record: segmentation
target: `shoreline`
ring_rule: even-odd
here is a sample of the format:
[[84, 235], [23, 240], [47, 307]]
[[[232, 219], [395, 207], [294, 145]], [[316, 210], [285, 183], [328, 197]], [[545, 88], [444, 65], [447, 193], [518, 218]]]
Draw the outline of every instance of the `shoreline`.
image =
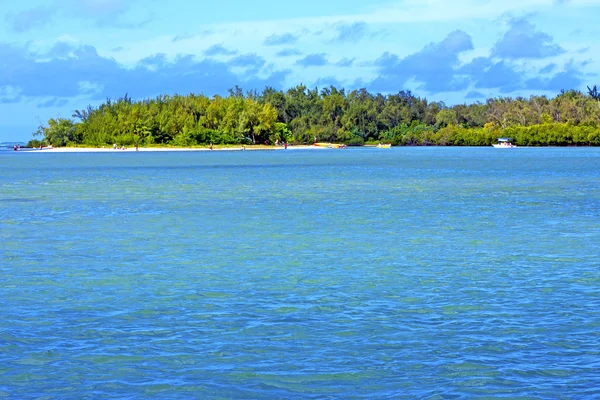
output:
[[88, 147], [63, 147], [36, 149], [34, 148], [21, 149], [22, 152], [33, 153], [100, 153], [147, 152], [200, 152], [223, 151], [256, 151], [265, 150], [269, 151], [284, 150], [319, 150], [328, 148], [310, 145], [293, 145], [286, 148], [279, 146], [246, 146], [244, 150], [240, 147], [223, 147], [213, 146], [213, 149], [202, 147], [141, 147], [137, 150], [133, 147], [122, 149], [114, 149], [111, 147], [100, 148]]

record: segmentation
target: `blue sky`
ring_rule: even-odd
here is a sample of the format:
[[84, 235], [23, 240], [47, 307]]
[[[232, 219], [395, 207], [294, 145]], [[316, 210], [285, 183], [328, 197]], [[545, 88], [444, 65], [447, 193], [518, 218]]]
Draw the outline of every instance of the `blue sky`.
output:
[[37, 126], [52, 117], [70, 117], [74, 110], [127, 94], [137, 100], [161, 94], [186, 93], [223, 94], [236, 84], [245, 89], [263, 89], [266, 85], [283, 90], [300, 83], [312, 87], [332, 84], [350, 89], [364, 87], [374, 92], [390, 93], [409, 89], [418, 95], [449, 104], [480, 101], [488, 97], [539, 94], [555, 95], [562, 89], [585, 89], [586, 85], [600, 84], [600, 44], [596, 38], [600, 37], [600, 0], [393, 0], [377, 1], [339, 0], [290, 2], [270, 0], [205, 2], [185, 0], [23, 0], [17, 1], [0, 2], [0, 141], [30, 139]]

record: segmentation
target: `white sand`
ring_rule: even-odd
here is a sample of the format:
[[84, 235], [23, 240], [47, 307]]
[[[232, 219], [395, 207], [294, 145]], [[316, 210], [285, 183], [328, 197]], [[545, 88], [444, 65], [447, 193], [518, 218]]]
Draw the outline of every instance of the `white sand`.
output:
[[[129, 147], [125, 149], [113, 149], [112, 147], [96, 148], [72, 147], [59, 147], [57, 148], [45, 148], [42, 150], [34, 150], [29, 152], [42, 153], [50, 152], [57, 153], [74, 153], [97, 152], [108, 152], [112, 153], [125, 152], [136, 152], [135, 147]], [[186, 148], [164, 147], [139, 147], [139, 152], [187, 152], [210, 151], [241, 151], [241, 147], [223, 147], [213, 146], [213, 150], [206, 148]], [[285, 150], [284, 147], [276, 146], [264, 146], [258, 147], [246, 146], [246, 151], [269, 150]], [[287, 150], [313, 150], [326, 149], [326, 147], [319, 147], [304, 145], [298, 145], [294, 146], [288, 146]]]

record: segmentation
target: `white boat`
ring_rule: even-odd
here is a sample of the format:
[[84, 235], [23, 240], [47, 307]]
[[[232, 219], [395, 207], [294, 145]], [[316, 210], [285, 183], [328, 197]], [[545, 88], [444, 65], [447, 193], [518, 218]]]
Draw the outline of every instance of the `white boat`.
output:
[[493, 147], [498, 148], [516, 148], [517, 146], [512, 144], [512, 139], [510, 138], [498, 138], [498, 142], [497, 144], [493, 144]]

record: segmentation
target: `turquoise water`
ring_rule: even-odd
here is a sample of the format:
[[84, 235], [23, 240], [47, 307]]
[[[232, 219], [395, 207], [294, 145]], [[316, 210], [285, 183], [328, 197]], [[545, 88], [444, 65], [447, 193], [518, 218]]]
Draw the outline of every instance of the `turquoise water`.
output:
[[254, 398], [600, 398], [600, 148], [495, 150], [491, 148], [411, 148], [302, 151], [70, 154], [2, 152], [0, 160], [0, 397], [19, 398]]

